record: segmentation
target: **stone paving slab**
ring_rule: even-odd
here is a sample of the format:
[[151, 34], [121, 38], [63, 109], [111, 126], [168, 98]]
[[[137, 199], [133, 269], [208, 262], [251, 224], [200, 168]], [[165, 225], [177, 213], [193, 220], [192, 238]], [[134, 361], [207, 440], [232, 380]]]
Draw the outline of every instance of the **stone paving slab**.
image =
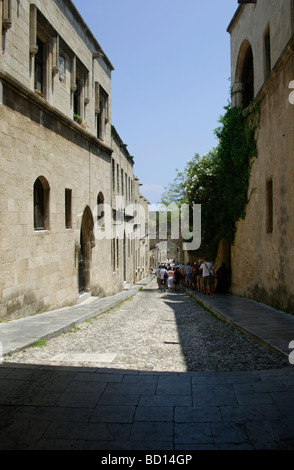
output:
[[188, 289], [184, 290], [202, 305], [207, 308], [220, 318], [240, 330], [266, 347], [288, 358], [290, 352], [289, 347], [290, 342], [294, 340], [294, 314], [289, 314], [258, 302], [252, 300], [234, 296], [226, 296], [217, 294], [209, 295], [205, 295]]
[[[265, 370], [188, 371], [184, 372], [165, 370], [141, 370], [136, 368], [88, 366], [46, 365], [10, 361], [0, 365], [0, 450], [93, 450], [106, 451], [129, 451], [130, 455], [137, 450], [145, 452], [177, 451], [186, 454], [198, 450], [294, 450], [294, 367], [288, 366]], [[171, 326], [171, 310], [164, 310], [172, 301], [172, 297], [152, 291], [154, 308], [161, 305], [164, 336]], [[185, 295], [174, 297], [173, 303], [180, 302], [186, 310], [184, 320], [192, 321], [191, 312], [196, 315], [194, 302]], [[73, 322], [84, 321], [85, 317], [97, 314], [96, 301], [80, 305], [75, 309], [82, 313], [80, 319], [74, 318]], [[149, 296], [132, 299], [130, 318], [135, 322], [135, 313], [140, 303]], [[252, 304], [244, 303], [243, 317], [245, 322]], [[117, 318], [126, 322], [126, 310]], [[56, 316], [67, 311], [51, 312], [55, 322]], [[148, 315], [142, 315], [143, 322], [150, 319], [150, 310]], [[116, 341], [122, 342], [120, 329]], [[149, 332], [159, 323], [157, 318]], [[88, 356], [89, 351], [79, 352]], [[116, 296], [116, 304], [122, 299]], [[236, 298], [231, 301], [236, 306]], [[25, 322], [19, 321], [18, 326]]]
[[5, 323], [0, 323], [0, 341], [2, 344], [2, 353], [3, 355], [23, 349], [30, 346], [40, 339], [49, 339], [62, 333], [86, 321], [107, 311], [116, 306], [120, 303], [136, 294], [140, 290], [140, 285], [136, 285], [129, 289], [112, 296], [95, 300], [90, 302], [87, 300], [83, 303], [79, 303], [71, 307], [67, 307], [12, 321]]
[[[294, 389], [288, 389], [294, 378], [294, 370], [290, 368], [276, 370], [274, 376], [268, 371], [243, 372], [238, 374], [221, 372], [213, 374], [154, 372], [148, 375], [138, 371], [51, 367], [5, 364], [0, 367], [1, 373], [0, 418], [0, 450], [110, 450], [140, 450], [144, 451], [153, 450], [228, 450], [294, 450], [294, 416], [293, 407]], [[184, 385], [175, 389], [172, 396], [163, 386], [175, 381]], [[214, 377], [214, 385], [209, 381], [203, 384], [203, 376]]]

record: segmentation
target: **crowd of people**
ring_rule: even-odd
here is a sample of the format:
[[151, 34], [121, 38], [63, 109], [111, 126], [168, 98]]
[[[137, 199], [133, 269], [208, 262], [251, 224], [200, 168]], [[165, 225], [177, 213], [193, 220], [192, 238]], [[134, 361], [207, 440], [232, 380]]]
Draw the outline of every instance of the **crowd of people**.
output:
[[181, 284], [191, 289], [206, 295], [210, 295], [215, 292], [227, 295], [229, 294], [230, 286], [230, 271], [224, 262], [215, 274], [214, 265], [206, 258], [202, 260], [195, 261], [192, 266], [188, 261], [187, 265], [171, 263], [158, 265], [155, 272], [157, 280], [158, 287], [161, 291], [178, 292]]

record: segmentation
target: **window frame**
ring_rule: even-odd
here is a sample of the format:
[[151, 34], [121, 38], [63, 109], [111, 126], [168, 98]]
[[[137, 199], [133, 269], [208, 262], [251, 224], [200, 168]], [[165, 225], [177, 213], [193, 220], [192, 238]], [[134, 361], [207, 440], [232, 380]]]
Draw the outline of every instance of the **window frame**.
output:
[[39, 176], [34, 182], [33, 191], [33, 205], [34, 227], [34, 231], [45, 231], [50, 229], [49, 220], [50, 191], [50, 187], [47, 180], [43, 176]]
[[265, 31], [263, 36], [264, 48], [264, 73], [265, 79], [266, 81], [269, 77], [271, 73], [272, 68], [271, 63], [271, 43], [270, 26], [268, 25]]
[[[35, 53], [34, 75], [34, 89], [39, 91], [44, 94], [45, 84], [46, 65], [45, 54], [45, 44], [43, 40], [38, 36], [37, 37], [37, 42], [38, 50], [36, 54]], [[37, 77], [38, 73], [40, 73], [40, 79], [39, 81]]]
[[[97, 200], [97, 227], [104, 231], [105, 229], [105, 213], [104, 208], [105, 200], [104, 195], [101, 191], [98, 193]], [[99, 208], [101, 209], [100, 214], [99, 212]]]
[[67, 229], [71, 229], [72, 227], [72, 189], [68, 188], [66, 188], [65, 191], [65, 228]]
[[273, 185], [273, 179], [274, 178], [270, 177], [266, 179], [266, 230], [268, 234], [272, 234], [274, 229], [274, 201], [273, 194], [274, 190]]
[[97, 138], [103, 141], [105, 140], [106, 134], [106, 125], [109, 121], [109, 97], [107, 93], [101, 86], [97, 81], [97, 87], [99, 87], [98, 98], [99, 102], [97, 105], [98, 112], [96, 116], [97, 121], [96, 125], [97, 129]]
[[60, 53], [59, 56], [59, 80], [61, 84], [66, 84], [66, 59], [64, 55], [65, 54]]

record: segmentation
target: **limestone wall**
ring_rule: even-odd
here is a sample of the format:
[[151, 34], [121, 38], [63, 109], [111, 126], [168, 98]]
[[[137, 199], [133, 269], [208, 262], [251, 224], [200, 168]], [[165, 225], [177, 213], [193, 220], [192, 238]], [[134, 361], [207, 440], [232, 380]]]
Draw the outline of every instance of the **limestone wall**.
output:
[[[128, 151], [126, 146], [120, 137], [115, 128], [112, 129], [112, 147], [113, 151], [112, 158], [112, 206], [114, 210], [113, 218], [113, 223], [115, 242], [115, 248], [113, 247], [115, 259], [112, 265], [113, 285], [115, 289], [122, 288], [127, 284], [133, 284], [136, 280], [136, 271], [137, 267], [136, 260], [136, 251], [138, 244], [138, 240], [131, 240], [125, 231], [125, 224], [129, 223], [134, 226], [134, 211], [131, 206], [135, 203], [136, 194], [135, 193], [136, 178], [133, 172], [133, 160]], [[123, 210], [121, 217], [117, 212], [121, 206]]]
[[[87, 131], [97, 136], [97, 121], [95, 97], [95, 82], [99, 83], [108, 96], [108, 117], [111, 121], [111, 74], [113, 67], [109, 60], [71, 2], [67, 0], [49, 1], [37, 0], [32, 3], [36, 6], [36, 24], [34, 35], [41, 37], [44, 42], [44, 84], [42, 92], [44, 93], [46, 101], [72, 119], [74, 110], [73, 95], [71, 87], [74, 75], [83, 80], [81, 93], [79, 113], [88, 126]], [[34, 90], [34, 71], [36, 55], [31, 53], [32, 33], [32, 22], [30, 10], [32, 2], [25, 0], [21, 2], [11, 2], [11, 27], [5, 32], [2, 50], [5, 55], [5, 61], [2, 61], [2, 70], [13, 77], [29, 89]], [[59, 65], [59, 55], [66, 61], [63, 79], [59, 72], [53, 72], [54, 65]], [[111, 138], [111, 126], [106, 124], [103, 139], [110, 146]], [[56, 37], [58, 40], [57, 57], [55, 57]], [[93, 55], [100, 51], [102, 56], [95, 59]]]
[[285, 0], [281, 1], [271, 0], [258, 0], [256, 4], [246, 4], [241, 7], [241, 12], [233, 24], [228, 29], [231, 36], [231, 79], [232, 87], [235, 83], [236, 77], [236, 72], [238, 67], [239, 53], [243, 42], [246, 40], [250, 43], [253, 52], [254, 70], [254, 86], [255, 96], [259, 91], [265, 82], [264, 47], [264, 34], [269, 27], [271, 42], [271, 64], [273, 68], [277, 62], [293, 32], [293, 13], [292, 0]]
[[[232, 51], [232, 74], [233, 78], [238, 54], [238, 49], [245, 38], [249, 38], [254, 54], [255, 95], [260, 103], [260, 128], [257, 133], [258, 155], [253, 164], [249, 190], [250, 201], [247, 208], [246, 219], [238, 222], [235, 243], [231, 250], [232, 279], [232, 292], [238, 295], [248, 297], [288, 311], [294, 312], [293, 262], [294, 258], [293, 246], [294, 220], [293, 216], [294, 200], [293, 192], [294, 176], [294, 137], [293, 133], [294, 107], [289, 100], [289, 84], [294, 78], [294, 62], [293, 49], [285, 46], [291, 44], [292, 28], [292, 2], [288, 1], [280, 2], [259, 0], [256, 5], [245, 5], [242, 13], [231, 31]], [[266, 80], [263, 74], [264, 56], [261, 46], [263, 39], [263, 32], [269, 20], [271, 31], [272, 71]], [[268, 229], [268, 200], [267, 181], [272, 181], [273, 194], [272, 229]]]
[[[133, 174], [133, 165], [126, 152], [121, 151], [112, 138], [111, 113], [111, 74], [113, 67], [70, 0], [61, 0], [9, 2], [0, 0], [0, 13], [4, 3], [11, 6], [6, 30], [2, 30], [2, 53], [0, 57], [0, 210], [0, 320], [8, 320], [70, 305], [78, 299], [80, 292], [88, 292], [101, 297], [119, 292], [126, 282], [133, 283], [145, 276], [146, 252], [140, 256], [140, 240], [136, 241], [130, 252], [123, 250], [123, 240], [118, 241], [116, 252], [118, 256], [113, 270], [114, 255], [112, 239], [99, 236], [97, 205], [100, 194], [108, 206], [114, 209], [112, 161], [116, 162], [123, 171], [125, 182], [133, 182], [132, 196], [128, 195], [129, 200], [139, 200], [139, 183]], [[44, 97], [37, 96], [34, 89], [36, 50], [32, 41], [32, 31], [44, 41], [43, 89]], [[36, 201], [34, 186], [38, 178], [44, 185], [44, 226], [37, 228], [34, 219], [34, 208]], [[83, 118], [90, 125], [86, 129], [73, 121], [75, 83], [80, 84], [79, 104]], [[60, 68], [56, 67], [56, 49], [65, 59], [64, 79], [60, 80]], [[65, 192], [71, 195], [71, 208], [67, 210]], [[70, 224], [66, 219], [66, 213], [70, 215]], [[149, 206], [144, 200], [144, 209]]]
[[[261, 126], [258, 136], [258, 157], [253, 164], [249, 193], [251, 197], [250, 202], [247, 208], [246, 220], [239, 222], [235, 241], [235, 245], [232, 249], [233, 292], [282, 308], [293, 310], [294, 306], [293, 268], [294, 256], [293, 248], [294, 220], [293, 216], [294, 198], [292, 189], [294, 182], [294, 168], [293, 164], [294, 146], [293, 130], [294, 108], [288, 101], [289, 93], [288, 84], [293, 77], [294, 63], [294, 56], [275, 80], [271, 88], [264, 98], [261, 108]], [[266, 222], [266, 182], [268, 178], [272, 178], [273, 184], [273, 233], [267, 233]]]
[[[98, 191], [103, 191], [106, 200], [110, 201], [110, 157], [81, 135], [77, 135], [75, 130], [61, 124], [43, 110], [11, 90], [4, 88], [4, 103], [1, 107], [5, 112], [0, 114], [1, 152], [0, 164], [1, 168], [1, 224], [0, 229], [1, 257], [0, 261], [1, 313], [0, 317], [10, 318], [14, 315], [26, 315], [50, 308], [55, 308], [67, 305], [76, 300], [78, 296], [77, 245], [78, 245], [83, 212], [88, 205], [94, 213]], [[102, 240], [92, 249], [91, 289], [102, 290], [105, 294], [112, 292], [109, 271], [103, 267], [110, 265], [108, 242]], [[49, 226], [47, 230], [34, 231], [33, 200], [33, 189], [35, 180], [41, 176], [46, 178], [50, 187]], [[65, 228], [65, 188], [72, 189], [72, 229]], [[41, 124], [46, 121], [46, 126]]]

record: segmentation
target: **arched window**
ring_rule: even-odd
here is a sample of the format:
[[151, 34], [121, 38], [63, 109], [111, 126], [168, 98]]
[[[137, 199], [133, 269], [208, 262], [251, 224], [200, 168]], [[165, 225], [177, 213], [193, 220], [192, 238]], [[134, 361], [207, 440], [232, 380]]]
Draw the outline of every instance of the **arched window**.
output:
[[105, 224], [104, 215], [105, 215], [104, 208], [104, 196], [102, 192], [99, 192], [97, 199], [97, 223], [98, 227], [103, 228], [105, 228]]
[[237, 64], [236, 74], [235, 81], [235, 92], [237, 93], [236, 104], [242, 108], [246, 108], [254, 98], [254, 67], [253, 54], [251, 46], [248, 40], [244, 40], [241, 46], [239, 53]]
[[49, 229], [49, 194], [50, 188], [46, 178], [41, 176], [37, 178], [34, 184], [34, 230], [45, 230]]

